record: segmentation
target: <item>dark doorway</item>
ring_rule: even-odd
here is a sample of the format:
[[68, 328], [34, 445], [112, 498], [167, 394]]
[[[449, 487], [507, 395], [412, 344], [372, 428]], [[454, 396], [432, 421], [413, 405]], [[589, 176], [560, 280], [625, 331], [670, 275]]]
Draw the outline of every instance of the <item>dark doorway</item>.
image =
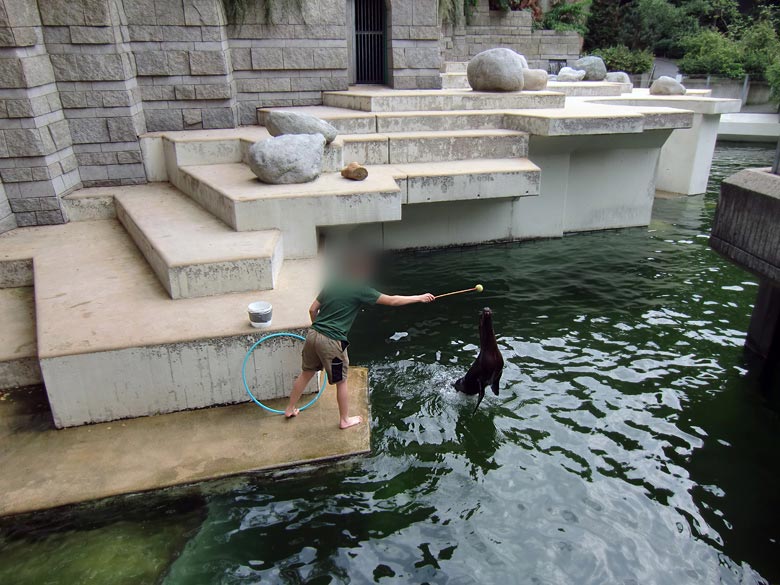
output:
[[359, 84], [384, 84], [386, 80], [386, 15], [384, 0], [355, 0], [355, 81]]

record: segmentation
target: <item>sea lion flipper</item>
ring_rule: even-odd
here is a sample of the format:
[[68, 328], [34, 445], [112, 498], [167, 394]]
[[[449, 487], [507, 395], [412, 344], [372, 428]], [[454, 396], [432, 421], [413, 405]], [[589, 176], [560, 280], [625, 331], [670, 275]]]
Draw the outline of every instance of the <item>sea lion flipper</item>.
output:
[[474, 414], [476, 413], [482, 400], [483, 400], [485, 393], [484, 387], [481, 382], [481, 381], [478, 382], [479, 388], [478, 397], [478, 401], [476, 405], [474, 410]]
[[502, 373], [502, 371], [499, 371], [492, 382], [491, 386], [492, 392], [493, 390], [494, 395], [498, 396], [499, 394], [499, 385]]

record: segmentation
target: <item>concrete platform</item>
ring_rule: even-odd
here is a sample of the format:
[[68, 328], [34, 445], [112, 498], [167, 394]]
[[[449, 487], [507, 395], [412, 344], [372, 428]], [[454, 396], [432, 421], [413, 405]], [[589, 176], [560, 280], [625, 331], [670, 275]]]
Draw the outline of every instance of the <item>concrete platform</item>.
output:
[[15, 388], [41, 383], [41, 372], [38, 364], [37, 353], [34, 293], [32, 287], [17, 287], [13, 288], [0, 288], [0, 337], [0, 389]]
[[384, 172], [374, 172], [364, 181], [357, 182], [344, 179], [339, 173], [326, 173], [311, 183], [292, 185], [268, 185], [260, 183], [248, 167], [240, 164], [198, 165], [181, 168], [179, 187], [202, 206], [238, 231], [278, 229], [283, 233], [286, 258], [307, 258], [317, 255], [317, 226], [358, 224], [370, 222], [399, 220], [401, 216], [401, 193], [389, 169]]
[[776, 143], [780, 135], [780, 115], [773, 113], [732, 113], [722, 115], [718, 129], [718, 139], [728, 141], [747, 142]]
[[548, 81], [547, 90], [564, 93], [568, 97], [603, 96], [618, 96], [626, 93], [630, 94], [632, 90], [632, 84], [616, 83], [604, 81], [590, 81], [570, 82]]
[[[276, 289], [190, 299], [172, 300], [118, 221], [106, 220], [13, 230], [0, 236], [0, 261], [34, 257], [38, 355], [55, 422], [60, 427], [246, 401], [241, 380], [241, 363], [248, 347], [266, 331], [301, 331], [309, 326], [307, 309], [320, 287], [318, 259], [285, 262]], [[300, 363], [299, 342], [275, 340], [259, 347], [248, 376], [263, 399], [284, 396]], [[248, 303], [264, 299], [274, 304], [273, 325], [260, 333], [249, 326], [246, 311]]]
[[548, 108], [563, 107], [565, 103], [565, 95], [559, 92], [549, 91], [530, 92], [530, 91], [496, 93], [454, 89], [446, 90], [394, 90], [386, 88], [356, 89], [345, 91], [323, 92], [323, 105], [371, 112], [478, 110]]
[[143, 254], [172, 299], [190, 298], [230, 293], [273, 289], [283, 262], [282, 236], [279, 230], [247, 232], [235, 232], [170, 185], [138, 189], [122, 189], [115, 196], [118, 218]]
[[[338, 413], [334, 387], [328, 387], [318, 402], [294, 420], [286, 421], [283, 416], [266, 413], [254, 404], [212, 408], [55, 431], [48, 416], [45, 393], [39, 388], [0, 394], [0, 466], [5, 470], [17, 470], [0, 474], [0, 516], [12, 515], [109, 497], [296, 465], [315, 463], [367, 453], [370, 448], [367, 370], [353, 366], [350, 370], [350, 400], [353, 414], [362, 415], [366, 423], [344, 431], [337, 429]], [[268, 401], [271, 407], [281, 408], [287, 400]]]

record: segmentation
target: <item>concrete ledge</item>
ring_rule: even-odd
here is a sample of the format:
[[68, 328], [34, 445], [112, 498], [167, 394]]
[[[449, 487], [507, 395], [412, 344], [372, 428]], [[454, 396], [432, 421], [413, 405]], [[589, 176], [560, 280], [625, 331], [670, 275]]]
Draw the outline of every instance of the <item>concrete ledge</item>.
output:
[[724, 180], [721, 185], [721, 193], [713, 222], [710, 246], [726, 258], [760, 277], [768, 279], [775, 283], [780, 283], [780, 232], [777, 228], [780, 224], [780, 177], [769, 172], [769, 169], [746, 169]]
[[[24, 513], [125, 494], [157, 489], [243, 474], [364, 454], [370, 451], [370, 427], [368, 422], [343, 432], [337, 428], [338, 410], [333, 387], [328, 387], [318, 402], [293, 421], [286, 421], [283, 416], [267, 414], [254, 404], [206, 409], [63, 430], [53, 430], [45, 410], [36, 406], [46, 398], [36, 391], [16, 392], [0, 402], [0, 438], [3, 444], [0, 460], [3, 470], [20, 469], [25, 473], [4, 473], [0, 477], [0, 516]], [[349, 382], [352, 411], [369, 421], [367, 369], [351, 367]], [[269, 401], [272, 407], [282, 407], [285, 400]]]
[[388, 134], [389, 140], [389, 164], [405, 163], [451, 161], [485, 158], [524, 158], [528, 151], [528, 137], [526, 133], [510, 130], [462, 130], [447, 132], [413, 132]]
[[114, 193], [121, 190], [115, 187], [105, 188], [96, 187], [78, 190], [62, 198], [63, 207], [66, 209], [69, 221], [89, 221], [116, 218], [116, 210], [114, 204]]
[[749, 142], [776, 143], [780, 135], [780, 114], [764, 114], [736, 113], [722, 115], [718, 129], [718, 140]]
[[14, 388], [39, 384], [42, 379], [37, 357], [37, 349], [34, 294], [32, 287], [0, 288], [0, 320], [4, 324], [0, 328], [0, 389]]
[[603, 98], [595, 98], [587, 101], [594, 103], [629, 106], [642, 106], [646, 107], [659, 106], [688, 110], [700, 114], [714, 115], [719, 114], [739, 112], [742, 104], [740, 100], [712, 98], [690, 93], [680, 96], [664, 96], [639, 93], [640, 89], [631, 94], [617, 97]]
[[477, 92], [470, 90], [412, 90], [408, 91], [384, 89], [374, 90], [355, 90], [331, 92], [323, 92], [323, 103], [328, 106], [373, 112], [475, 110], [546, 108], [564, 107], [565, 102], [565, 94], [550, 91], [530, 92], [507, 92], [503, 93]]
[[131, 188], [115, 196], [118, 218], [140, 249], [172, 299], [189, 298], [246, 291], [272, 289], [283, 261], [282, 240], [279, 230], [237, 233], [171, 186], [162, 184], [152, 193], [147, 189], [135, 194]]
[[547, 90], [564, 93], [568, 97], [612, 96], [618, 96], [625, 93], [631, 93], [631, 84], [616, 83], [603, 81], [590, 81], [570, 82], [548, 81]]

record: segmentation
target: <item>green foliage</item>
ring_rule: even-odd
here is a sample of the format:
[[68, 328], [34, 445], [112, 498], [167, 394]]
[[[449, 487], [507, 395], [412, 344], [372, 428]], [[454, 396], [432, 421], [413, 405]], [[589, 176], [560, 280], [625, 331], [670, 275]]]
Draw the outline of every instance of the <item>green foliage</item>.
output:
[[780, 59], [777, 59], [766, 69], [765, 74], [766, 79], [769, 84], [771, 91], [771, 100], [780, 106]]
[[679, 69], [683, 72], [689, 74], [705, 74], [720, 75], [732, 78], [742, 77], [745, 73], [739, 43], [716, 30], [704, 29], [684, 39], [683, 44], [685, 55], [678, 63]]
[[589, 54], [601, 57], [610, 71], [623, 71], [637, 74], [647, 72], [652, 68], [653, 62], [653, 55], [649, 51], [643, 50], [632, 50], [624, 45], [616, 46], [589, 51]]
[[550, 10], [544, 16], [542, 22], [543, 28], [559, 31], [575, 31], [581, 35], [585, 35], [587, 31], [588, 11], [592, 0], [576, 0], [570, 4], [564, 0], [557, 0]]
[[587, 23], [588, 32], [585, 38], [585, 48], [590, 51], [597, 47], [608, 47], [621, 42], [619, 38], [620, 30], [621, 14], [620, 3], [614, 0], [592, 0], [590, 12]]
[[438, 6], [439, 18], [442, 23], [459, 24], [464, 16], [465, 6], [463, 0], [439, 0]]
[[725, 33], [733, 26], [737, 26], [741, 22], [742, 17], [739, 11], [739, 2], [736, 0], [674, 0], [675, 4], [696, 21], [700, 27], [715, 29]]
[[775, 60], [780, 59], [780, 39], [772, 23], [766, 18], [756, 23], [745, 27], [736, 33], [739, 37], [739, 44], [745, 71], [753, 78], [761, 80], [765, 79], [767, 67], [771, 65]]
[[621, 27], [624, 44], [634, 49], [647, 49], [659, 54], [680, 54], [681, 40], [696, 30], [697, 22], [683, 8], [673, 5], [667, 0], [635, 0], [626, 8]]

